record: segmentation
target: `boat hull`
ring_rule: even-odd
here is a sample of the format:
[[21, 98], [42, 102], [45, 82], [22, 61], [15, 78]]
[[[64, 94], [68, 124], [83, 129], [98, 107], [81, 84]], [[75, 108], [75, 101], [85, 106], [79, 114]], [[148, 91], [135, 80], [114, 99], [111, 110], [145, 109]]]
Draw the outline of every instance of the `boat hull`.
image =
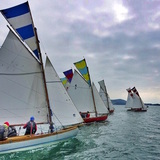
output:
[[5, 140], [1, 141], [0, 142], [0, 154], [8, 153], [12, 152], [23, 151], [28, 150], [35, 149], [50, 145], [55, 144], [61, 141], [63, 141], [69, 138], [75, 137], [78, 133], [78, 128], [76, 127], [69, 127], [69, 128], [58, 131], [51, 133], [35, 135], [30, 136], [32, 135], [21, 136], [11, 137]]
[[110, 114], [114, 113], [114, 110], [109, 110], [109, 112]]
[[95, 117], [83, 118], [83, 119], [85, 123], [98, 122], [105, 121], [108, 117], [108, 115], [102, 115], [104, 116]]
[[128, 109], [127, 111], [140, 112], [146, 112], [147, 110], [148, 109], [140, 108], [130, 108], [132, 109]]

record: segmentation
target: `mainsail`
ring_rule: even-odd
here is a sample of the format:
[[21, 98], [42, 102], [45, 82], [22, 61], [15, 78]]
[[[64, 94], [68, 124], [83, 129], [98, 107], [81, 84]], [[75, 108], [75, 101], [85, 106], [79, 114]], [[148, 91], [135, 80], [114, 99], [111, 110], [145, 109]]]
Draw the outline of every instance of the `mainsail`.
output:
[[[64, 125], [62, 126], [78, 124], [83, 122], [83, 120], [68, 94], [61, 81], [51, 62], [47, 56], [46, 58], [45, 71], [47, 87], [49, 96], [51, 109], [54, 111], [53, 120], [56, 125]], [[58, 121], [59, 120], [61, 121]]]
[[39, 57], [37, 42], [39, 40], [37, 40], [35, 35], [36, 35], [35, 29], [30, 12], [30, 10], [28, 2], [26, 2], [24, 3], [7, 9], [1, 10], [1, 12], [6, 19], [12, 27], [19, 35], [34, 53], [35, 54], [38, 59]]
[[133, 106], [133, 94], [131, 88], [127, 88], [129, 89], [126, 89], [128, 93], [127, 99], [125, 107], [128, 108], [132, 108]]
[[28, 50], [14, 33], [14, 32], [10, 31], [5, 41], [0, 50], [0, 82], [1, 86], [0, 91], [0, 99], [1, 105], [0, 110], [1, 116], [0, 120], [0, 124], [4, 124], [4, 121], [8, 120], [14, 124], [20, 124], [18, 123], [25, 124], [28, 119], [31, 115], [34, 115], [37, 123], [43, 123], [41, 122], [48, 123], [48, 118], [47, 116], [48, 112], [45, 93], [43, 80], [42, 76], [41, 65]]

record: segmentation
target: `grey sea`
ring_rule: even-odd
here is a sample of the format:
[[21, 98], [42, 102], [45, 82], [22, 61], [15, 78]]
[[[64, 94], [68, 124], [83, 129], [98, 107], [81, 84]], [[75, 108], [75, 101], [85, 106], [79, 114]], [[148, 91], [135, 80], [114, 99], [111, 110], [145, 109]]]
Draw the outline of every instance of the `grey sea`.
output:
[[56, 145], [51, 146], [36, 150], [21, 152], [13, 153], [5, 155], [0, 155], [0, 160], [7, 160], [11, 159], [16, 160], [160, 160], [160, 106], [149, 106], [148, 111], [139, 113], [137, 112], [130, 112], [125, 110], [124, 106], [115, 106], [115, 113], [109, 116], [107, 121], [103, 123], [95, 123], [81, 127], [77, 136], [76, 137], [65, 142], [62, 142]]

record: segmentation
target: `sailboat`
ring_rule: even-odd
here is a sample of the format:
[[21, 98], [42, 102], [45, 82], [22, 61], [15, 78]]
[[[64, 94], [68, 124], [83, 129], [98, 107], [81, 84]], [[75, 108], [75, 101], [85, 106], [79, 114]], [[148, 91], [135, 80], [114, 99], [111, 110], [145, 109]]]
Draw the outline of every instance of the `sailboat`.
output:
[[140, 112], [144, 112], [147, 111], [147, 107], [143, 102], [136, 88], [134, 86], [131, 90], [131, 88], [126, 89], [128, 93], [128, 95], [126, 105], [125, 107], [128, 108], [128, 111]]
[[[74, 73], [70, 84], [68, 90], [67, 90], [73, 102], [82, 116], [82, 119], [83, 117], [85, 123], [95, 122], [104, 121], [108, 118], [108, 109], [106, 108], [104, 103], [99, 95], [99, 94], [93, 82], [92, 84], [91, 82], [87, 65], [85, 59], [81, 60], [81, 61], [74, 63], [77, 68], [81, 73], [81, 74], [76, 70], [74, 70]], [[89, 117], [86, 117], [88, 111], [90, 115]]]
[[108, 110], [110, 114], [114, 112], [114, 107], [109, 96], [107, 92], [106, 86], [104, 80], [102, 80], [98, 82], [100, 86], [99, 92], [100, 96], [102, 99]]
[[[56, 116], [56, 112], [55, 112], [50, 101], [52, 97], [48, 92], [45, 74], [43, 67], [43, 63], [38, 39], [36, 30], [33, 24], [30, 10], [28, 2], [26, 2], [21, 4], [7, 9], [1, 10], [1, 12], [10, 24], [12, 27], [8, 26], [9, 32], [0, 50], [0, 82], [1, 86], [0, 91], [0, 114], [1, 112], [0, 124], [2, 124], [6, 121], [9, 121], [10, 125], [15, 127], [19, 130], [17, 136], [13, 137], [8, 137], [7, 139], [0, 141], [0, 154], [35, 149], [60, 142], [69, 138], [74, 137], [78, 134], [78, 130], [77, 126], [73, 126], [69, 125], [70, 123], [73, 125], [81, 122], [81, 120], [78, 116], [75, 110], [70, 113], [63, 109], [64, 115], [67, 120], [67, 115], [70, 119], [65, 124], [63, 119], [62, 122], [62, 126], [59, 125], [62, 117], [64, 116], [58, 115], [58, 123], [54, 120]], [[38, 129], [36, 134], [25, 135], [22, 127], [28, 120], [31, 115], [33, 115], [37, 124]], [[61, 107], [61, 104], [56, 103], [56, 107]], [[66, 103], [63, 102], [64, 107]], [[52, 129], [54, 126], [54, 130]]]

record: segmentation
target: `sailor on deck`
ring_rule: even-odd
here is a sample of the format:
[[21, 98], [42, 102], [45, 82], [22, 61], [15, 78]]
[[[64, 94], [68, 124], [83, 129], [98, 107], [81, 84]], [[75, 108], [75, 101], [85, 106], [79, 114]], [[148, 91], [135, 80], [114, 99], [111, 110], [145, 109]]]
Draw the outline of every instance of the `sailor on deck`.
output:
[[23, 127], [25, 129], [26, 127], [26, 130], [25, 135], [34, 134], [36, 133], [37, 129], [37, 125], [34, 121], [34, 117], [32, 117], [34, 116], [30, 117], [30, 121], [26, 123]]

